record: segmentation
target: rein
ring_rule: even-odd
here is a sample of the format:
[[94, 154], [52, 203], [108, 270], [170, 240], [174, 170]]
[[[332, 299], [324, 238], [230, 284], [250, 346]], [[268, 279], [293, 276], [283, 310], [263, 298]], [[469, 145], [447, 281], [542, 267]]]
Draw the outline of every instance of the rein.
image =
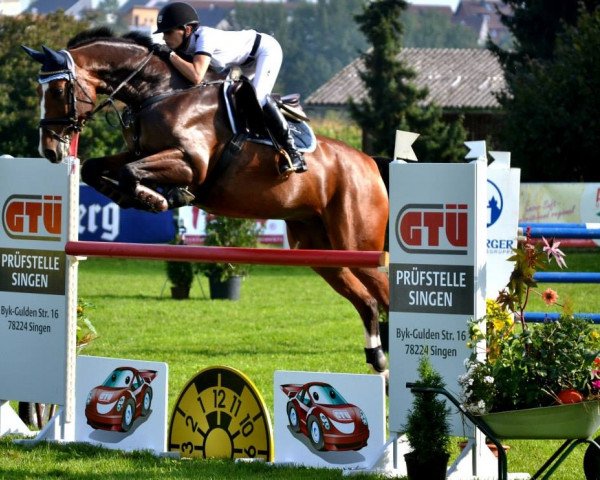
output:
[[148, 54], [142, 61], [135, 70], [118, 85], [105, 100], [95, 107], [87, 116], [81, 123], [82, 127], [86, 120], [90, 120], [93, 116], [104, 108], [109, 104], [114, 105], [114, 98], [119, 91], [135, 76], [145, 67], [150, 60], [153, 55], [153, 52], [149, 52]]

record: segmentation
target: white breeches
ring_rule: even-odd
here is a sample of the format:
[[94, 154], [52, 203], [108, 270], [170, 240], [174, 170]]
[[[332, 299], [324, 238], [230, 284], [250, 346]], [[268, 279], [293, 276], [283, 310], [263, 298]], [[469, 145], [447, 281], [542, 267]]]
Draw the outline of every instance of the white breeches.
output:
[[[283, 54], [280, 44], [271, 36], [261, 33], [261, 41], [256, 53], [256, 60], [254, 64], [248, 66], [255, 71], [254, 76], [251, 81], [255, 89], [258, 101], [262, 107], [266, 102], [266, 96], [272, 92], [283, 60]], [[244, 66], [241, 71], [245, 71]]]

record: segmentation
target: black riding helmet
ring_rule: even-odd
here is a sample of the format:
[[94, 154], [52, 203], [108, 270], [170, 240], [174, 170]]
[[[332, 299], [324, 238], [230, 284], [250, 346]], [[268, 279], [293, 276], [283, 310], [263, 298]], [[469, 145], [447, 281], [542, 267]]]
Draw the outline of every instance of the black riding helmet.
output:
[[173, 2], [163, 7], [159, 12], [157, 19], [157, 30], [153, 34], [162, 33], [192, 23], [199, 23], [199, 18], [195, 9], [189, 4], [182, 2]]

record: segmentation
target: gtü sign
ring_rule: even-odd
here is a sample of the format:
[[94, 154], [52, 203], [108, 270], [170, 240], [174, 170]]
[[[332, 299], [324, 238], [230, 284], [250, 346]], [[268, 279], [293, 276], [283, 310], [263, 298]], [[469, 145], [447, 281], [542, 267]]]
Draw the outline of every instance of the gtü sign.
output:
[[405, 251], [409, 253], [459, 255], [466, 255], [468, 243], [468, 206], [464, 204], [407, 204], [399, 212], [396, 221], [396, 234], [399, 245]]
[[11, 195], [4, 203], [2, 214], [2, 221], [3, 227], [8, 237], [15, 239], [52, 241], [60, 241], [61, 237], [62, 213], [62, 196], [50, 195]]

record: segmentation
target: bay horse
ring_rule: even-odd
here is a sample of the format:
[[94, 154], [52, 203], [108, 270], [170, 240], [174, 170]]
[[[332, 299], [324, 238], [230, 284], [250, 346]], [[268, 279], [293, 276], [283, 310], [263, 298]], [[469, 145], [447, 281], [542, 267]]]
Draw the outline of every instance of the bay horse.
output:
[[[119, 100], [128, 106], [135, 121], [122, 123], [127, 150], [110, 156], [84, 160], [81, 171], [83, 180], [121, 206], [163, 211], [168, 205], [159, 187], [184, 186], [194, 196], [193, 204], [214, 214], [244, 218], [285, 219], [291, 247], [304, 249], [383, 250], [389, 209], [388, 196], [382, 175], [387, 169], [365, 154], [339, 141], [317, 135], [317, 149], [305, 155], [309, 168], [308, 172], [280, 179], [275, 168], [279, 153], [270, 146], [249, 142], [238, 145], [238, 151], [225, 162], [223, 156], [233, 135], [221, 92], [223, 81], [208, 81], [194, 87], [166, 62], [152, 54], [152, 40], [138, 33], [116, 38], [109, 29], [93, 29], [79, 34], [69, 41], [66, 50], [56, 51], [44, 46], [42, 52], [23, 47], [30, 56], [42, 64], [39, 76], [41, 112], [39, 153], [53, 163], [61, 162], [68, 153], [72, 135], [109, 101]], [[364, 325], [366, 361], [377, 372], [386, 373], [386, 362], [379, 334], [379, 313], [389, 309], [389, 288], [387, 274], [372, 268], [314, 268], [337, 293], [348, 299], [359, 313]], [[108, 95], [108, 99], [97, 105], [97, 94]]]

